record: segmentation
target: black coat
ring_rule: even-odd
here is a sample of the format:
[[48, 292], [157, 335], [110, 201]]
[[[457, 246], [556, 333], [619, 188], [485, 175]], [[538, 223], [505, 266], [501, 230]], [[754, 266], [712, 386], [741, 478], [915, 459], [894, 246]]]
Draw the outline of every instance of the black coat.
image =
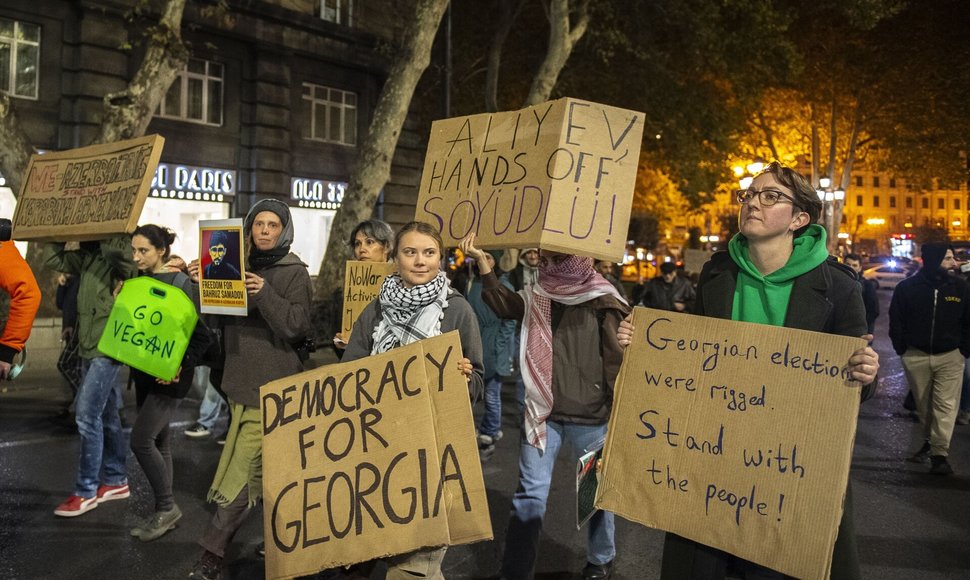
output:
[[890, 324], [889, 335], [896, 353], [901, 355], [910, 347], [932, 354], [948, 352], [958, 348], [964, 357], [970, 357], [970, 288], [965, 281], [957, 277], [944, 274], [935, 278], [922, 270], [915, 275], [901, 281], [895, 289], [890, 306]]
[[[861, 296], [861, 289], [852, 270], [830, 259], [814, 269], [796, 278], [793, 284], [784, 327], [848, 336], [859, 337], [867, 333], [865, 310]], [[731, 320], [734, 296], [739, 268], [726, 252], [717, 252], [703, 268], [698, 286], [694, 314]], [[668, 532], [665, 540], [661, 576], [661, 580], [694, 580], [717, 577], [713, 570], [708, 577], [700, 571], [722, 552]], [[854, 527], [851, 486], [848, 487], [832, 561], [831, 580], [856, 580], [861, 578]]]

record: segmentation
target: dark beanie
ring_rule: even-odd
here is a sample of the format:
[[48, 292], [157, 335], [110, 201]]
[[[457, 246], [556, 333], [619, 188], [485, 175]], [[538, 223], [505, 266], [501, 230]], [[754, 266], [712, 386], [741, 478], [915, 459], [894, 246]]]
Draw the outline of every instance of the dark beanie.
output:
[[939, 243], [927, 243], [922, 246], [921, 254], [923, 261], [923, 268], [932, 271], [939, 269], [941, 265], [946, 253], [950, 248], [949, 244]]

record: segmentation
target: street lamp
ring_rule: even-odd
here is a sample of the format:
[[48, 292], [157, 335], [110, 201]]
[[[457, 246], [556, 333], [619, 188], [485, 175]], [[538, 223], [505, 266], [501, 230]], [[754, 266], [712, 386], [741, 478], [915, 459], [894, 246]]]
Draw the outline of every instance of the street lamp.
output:
[[823, 217], [828, 239], [834, 250], [838, 245], [838, 234], [839, 224], [835, 224], [835, 219], [836, 209], [842, 207], [845, 199], [845, 191], [840, 188], [833, 189], [832, 185], [832, 181], [829, 177], [825, 176], [819, 178], [818, 183], [819, 187], [816, 191], [819, 198], [823, 203]]

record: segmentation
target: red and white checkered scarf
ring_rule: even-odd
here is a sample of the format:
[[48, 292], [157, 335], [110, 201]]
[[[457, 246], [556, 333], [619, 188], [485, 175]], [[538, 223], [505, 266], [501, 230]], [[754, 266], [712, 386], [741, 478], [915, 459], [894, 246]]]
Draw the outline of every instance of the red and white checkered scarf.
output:
[[552, 377], [553, 365], [553, 341], [551, 325], [551, 302], [555, 301], [565, 305], [580, 304], [604, 295], [612, 295], [625, 304], [625, 300], [621, 297], [614, 286], [593, 269], [594, 259], [586, 257], [568, 256], [557, 263], [552, 258], [540, 266], [538, 280], [530, 292], [525, 293], [525, 318], [523, 326], [520, 353], [520, 366], [525, 387], [525, 422], [527, 441], [542, 452], [546, 448], [546, 421], [553, 407]]

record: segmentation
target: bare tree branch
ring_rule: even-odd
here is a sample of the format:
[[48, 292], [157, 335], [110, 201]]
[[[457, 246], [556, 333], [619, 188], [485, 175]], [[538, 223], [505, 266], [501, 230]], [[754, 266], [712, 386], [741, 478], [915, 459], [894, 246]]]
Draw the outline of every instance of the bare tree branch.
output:
[[531, 106], [548, 100], [557, 81], [560, 73], [568, 59], [576, 43], [580, 40], [587, 30], [589, 21], [589, 0], [580, 0], [575, 9], [576, 17], [574, 26], [571, 22], [572, 0], [549, 0], [547, 14], [550, 25], [549, 43], [546, 56], [535, 76], [524, 106]]

